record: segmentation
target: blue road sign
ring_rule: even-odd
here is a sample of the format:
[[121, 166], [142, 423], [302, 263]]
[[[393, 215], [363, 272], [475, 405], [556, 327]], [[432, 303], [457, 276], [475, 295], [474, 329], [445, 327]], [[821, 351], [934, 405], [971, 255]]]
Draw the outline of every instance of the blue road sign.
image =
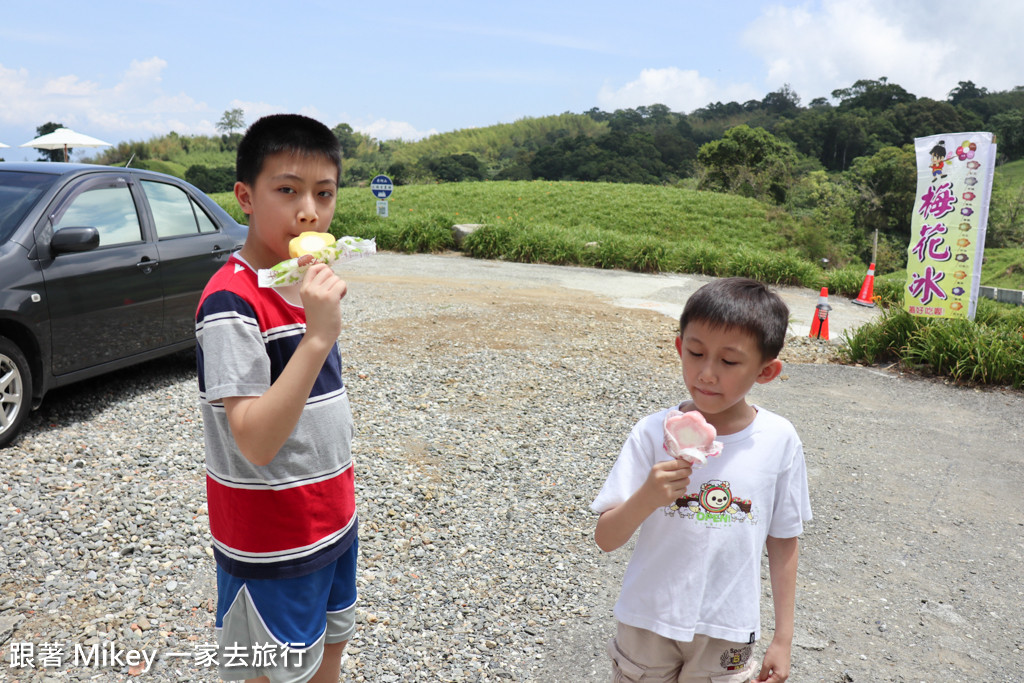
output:
[[392, 179], [385, 175], [376, 175], [371, 182], [371, 190], [378, 199], [386, 199], [392, 194], [394, 187]]

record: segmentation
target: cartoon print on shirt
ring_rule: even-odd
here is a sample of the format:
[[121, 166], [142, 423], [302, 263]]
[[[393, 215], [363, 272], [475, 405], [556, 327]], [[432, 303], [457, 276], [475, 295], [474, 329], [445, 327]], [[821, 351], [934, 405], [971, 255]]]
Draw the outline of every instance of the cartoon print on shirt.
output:
[[673, 516], [677, 514], [682, 518], [689, 518], [708, 523], [737, 523], [748, 522], [755, 525], [751, 501], [733, 496], [729, 481], [711, 480], [702, 484], [699, 493], [688, 493], [684, 497], [677, 499], [674, 505], [665, 508], [666, 515]]

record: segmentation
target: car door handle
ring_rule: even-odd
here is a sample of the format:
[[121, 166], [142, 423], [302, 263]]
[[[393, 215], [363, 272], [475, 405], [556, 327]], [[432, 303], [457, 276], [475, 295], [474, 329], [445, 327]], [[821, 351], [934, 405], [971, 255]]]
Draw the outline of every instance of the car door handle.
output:
[[144, 258], [142, 261], [136, 264], [137, 266], [143, 273], [148, 274], [152, 272], [154, 268], [155, 268], [159, 265], [159, 261], [152, 260], [148, 258]]
[[219, 256], [232, 253], [233, 250], [230, 248], [222, 248], [218, 245], [214, 245], [212, 252], [213, 256]]

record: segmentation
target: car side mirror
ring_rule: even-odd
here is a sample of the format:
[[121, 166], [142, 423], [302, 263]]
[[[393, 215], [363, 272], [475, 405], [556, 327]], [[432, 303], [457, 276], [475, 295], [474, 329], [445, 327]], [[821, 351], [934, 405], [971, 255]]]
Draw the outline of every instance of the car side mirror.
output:
[[55, 255], [61, 253], [85, 252], [97, 248], [100, 243], [100, 236], [96, 227], [68, 227], [56, 231], [51, 238], [50, 245], [51, 252]]

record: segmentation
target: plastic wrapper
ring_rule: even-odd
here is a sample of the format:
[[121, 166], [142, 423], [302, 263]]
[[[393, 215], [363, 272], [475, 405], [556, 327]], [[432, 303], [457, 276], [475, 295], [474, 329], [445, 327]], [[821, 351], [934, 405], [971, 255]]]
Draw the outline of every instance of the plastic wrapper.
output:
[[334, 268], [340, 264], [376, 253], [375, 239], [365, 239], [349, 236], [345, 236], [337, 239], [335, 244], [327, 246], [320, 250], [309, 254], [312, 258], [302, 257], [285, 260], [268, 269], [258, 269], [258, 283], [260, 287], [280, 287], [295, 284], [301, 280], [310, 266], [317, 262], [324, 263]]

